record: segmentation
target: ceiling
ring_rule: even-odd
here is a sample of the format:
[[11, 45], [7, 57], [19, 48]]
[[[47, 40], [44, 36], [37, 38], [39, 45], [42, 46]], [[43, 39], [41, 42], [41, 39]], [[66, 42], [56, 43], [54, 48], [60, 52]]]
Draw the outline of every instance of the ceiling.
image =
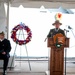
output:
[[5, 2], [8, 3], [6, 2], [10, 1], [11, 6], [14, 7], [18, 7], [20, 5], [24, 5], [22, 6], [27, 7], [30, 8], [28, 7], [33, 8], [38, 8], [42, 6], [42, 5], [46, 7], [44, 8], [57, 8], [61, 6], [64, 8], [75, 8], [75, 0], [5, 0], [0, 0], [0, 4], [1, 2]]
[[73, 2], [74, 4], [75, 0], [0, 0], [0, 2], [5, 2], [10, 1], [15, 3], [16, 2], [22, 2], [33, 1], [37, 1], [50, 2], [61, 2], [72, 3]]

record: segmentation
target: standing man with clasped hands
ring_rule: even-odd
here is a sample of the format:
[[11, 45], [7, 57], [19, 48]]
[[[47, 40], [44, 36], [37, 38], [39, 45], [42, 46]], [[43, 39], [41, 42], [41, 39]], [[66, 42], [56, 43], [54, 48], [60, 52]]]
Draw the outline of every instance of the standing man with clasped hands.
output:
[[1, 32], [0, 33], [0, 59], [1, 59], [4, 61], [3, 66], [3, 75], [4, 75], [8, 74], [6, 73], [9, 60], [10, 54], [9, 53], [11, 50], [11, 46], [10, 41], [5, 38], [5, 35], [3, 31]]

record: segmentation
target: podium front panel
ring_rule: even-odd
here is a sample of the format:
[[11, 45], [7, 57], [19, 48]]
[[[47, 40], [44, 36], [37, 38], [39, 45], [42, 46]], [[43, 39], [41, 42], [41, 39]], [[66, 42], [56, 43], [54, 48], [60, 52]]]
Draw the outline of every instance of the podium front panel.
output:
[[49, 71], [50, 69], [50, 75], [65, 75], [63, 74], [64, 66], [64, 48], [69, 47], [69, 38], [66, 38], [65, 40], [65, 44], [63, 45], [59, 48], [58, 49], [54, 43], [54, 42], [53, 38], [48, 38], [47, 43], [47, 47], [51, 47], [50, 58], [50, 63], [49, 68], [50, 66]]
[[64, 47], [61, 48], [61, 49], [54, 47], [52, 47], [51, 50], [50, 63], [50, 75], [63, 75], [63, 71], [64, 61]]

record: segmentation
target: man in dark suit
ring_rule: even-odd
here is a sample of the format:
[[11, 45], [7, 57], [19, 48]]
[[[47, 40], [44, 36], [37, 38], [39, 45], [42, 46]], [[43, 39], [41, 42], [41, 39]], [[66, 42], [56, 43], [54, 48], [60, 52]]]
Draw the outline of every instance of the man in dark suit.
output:
[[3, 66], [3, 75], [6, 75], [7, 65], [8, 67], [9, 57], [10, 57], [9, 53], [11, 50], [11, 46], [10, 41], [5, 38], [5, 36], [4, 32], [1, 32], [0, 35], [0, 59], [2, 59], [4, 61]]
[[54, 29], [50, 29], [49, 34], [48, 33], [47, 37], [52, 37], [56, 34], [60, 33], [64, 35], [65, 36], [64, 30], [60, 29], [60, 26], [63, 24], [58, 21], [60, 20], [56, 20], [52, 25], [56, 27]]

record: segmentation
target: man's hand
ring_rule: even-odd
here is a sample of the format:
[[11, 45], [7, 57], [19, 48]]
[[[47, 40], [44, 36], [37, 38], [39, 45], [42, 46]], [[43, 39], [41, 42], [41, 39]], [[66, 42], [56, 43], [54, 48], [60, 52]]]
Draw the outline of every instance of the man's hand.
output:
[[46, 42], [47, 38], [45, 38], [44, 42]]
[[7, 52], [2, 52], [3, 55], [7, 54], [5, 53]]

